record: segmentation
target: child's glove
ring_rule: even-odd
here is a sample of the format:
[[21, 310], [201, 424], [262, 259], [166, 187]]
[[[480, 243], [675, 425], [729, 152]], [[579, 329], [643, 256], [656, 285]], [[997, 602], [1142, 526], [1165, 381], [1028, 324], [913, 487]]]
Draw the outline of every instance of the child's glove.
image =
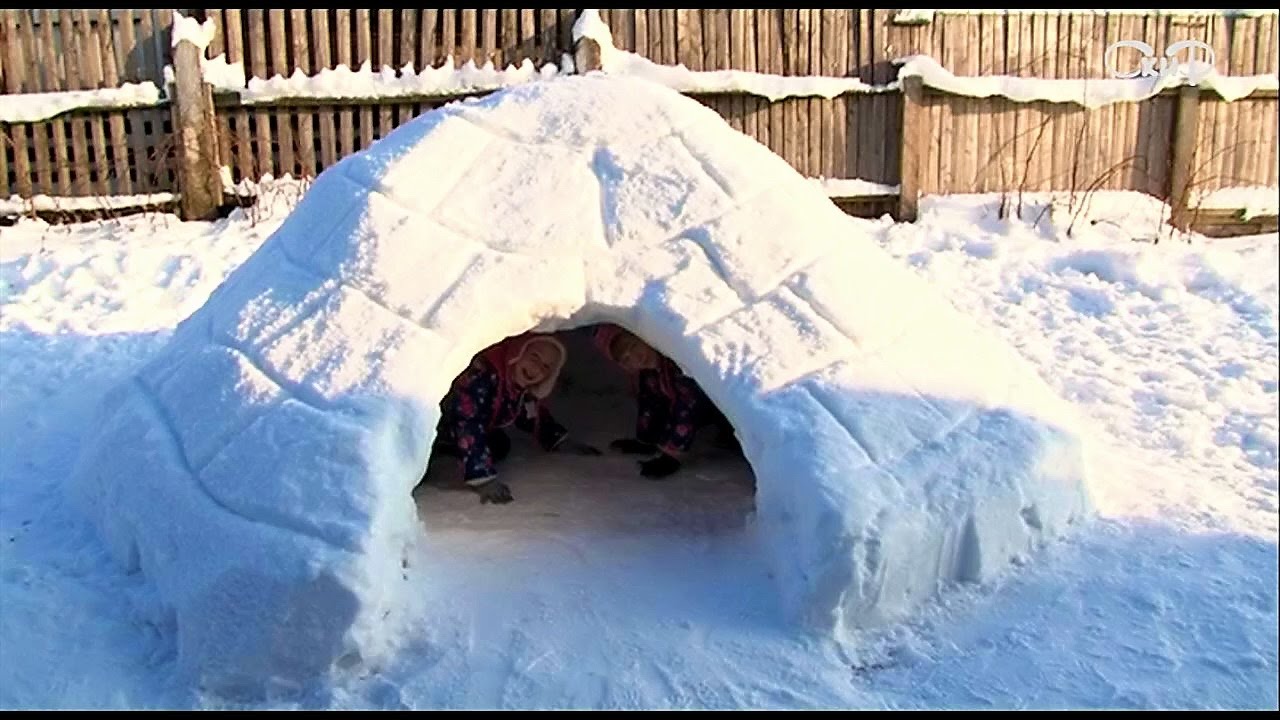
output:
[[734, 451], [740, 453], [742, 450], [740, 442], [733, 431], [721, 429], [717, 434], [714, 441], [714, 445], [721, 449]]
[[579, 442], [572, 439], [566, 439], [556, 446], [555, 450], [559, 452], [588, 456], [598, 456], [602, 454], [600, 450], [591, 445]]
[[503, 504], [511, 502], [513, 497], [508, 486], [499, 480], [494, 479], [482, 485], [472, 487], [480, 496], [482, 504], [488, 503]]
[[610, 443], [610, 448], [619, 451], [624, 454], [653, 454], [657, 449], [655, 445], [632, 438], [621, 438]]
[[681, 463], [674, 457], [665, 453], [663, 453], [653, 458], [639, 462], [641, 476], [655, 479], [667, 477], [680, 469]]

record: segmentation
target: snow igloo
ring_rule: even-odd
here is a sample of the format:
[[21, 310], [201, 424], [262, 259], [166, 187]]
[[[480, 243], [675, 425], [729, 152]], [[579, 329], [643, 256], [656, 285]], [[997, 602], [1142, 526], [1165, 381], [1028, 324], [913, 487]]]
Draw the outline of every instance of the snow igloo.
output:
[[879, 248], [867, 224], [851, 220], [787, 163], [692, 99], [652, 83], [593, 74], [531, 83], [428, 112], [321, 174], [285, 223], [176, 330], [166, 348], [105, 398], [70, 483], [70, 492], [122, 564], [146, 574], [176, 629], [179, 666], [208, 687], [250, 687], [266, 678], [298, 679], [385, 653], [412, 612], [413, 553], [426, 532], [410, 497], [427, 463], [443, 395], [475, 353], [507, 336], [614, 322], [639, 334], [693, 377], [733, 424], [757, 482], [750, 537], [771, 568], [782, 606], [796, 629], [834, 633], [896, 619], [950, 582], [985, 580], [1089, 512], [1081, 444], [1072, 411], [1011, 348], [956, 310], [923, 280]]

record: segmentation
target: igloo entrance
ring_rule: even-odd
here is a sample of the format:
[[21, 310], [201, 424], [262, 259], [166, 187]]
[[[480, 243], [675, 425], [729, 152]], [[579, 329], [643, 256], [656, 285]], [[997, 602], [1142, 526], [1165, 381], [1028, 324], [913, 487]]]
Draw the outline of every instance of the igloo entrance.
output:
[[481, 531], [498, 527], [535, 531], [540, 527], [606, 532], [699, 534], [741, 530], [754, 507], [755, 477], [740, 448], [725, 442], [715, 425], [702, 426], [677, 472], [660, 480], [641, 476], [638, 463], [649, 455], [624, 454], [609, 447], [613, 440], [636, 436], [637, 403], [627, 376], [594, 348], [590, 336], [596, 326], [585, 326], [552, 334], [568, 351], [556, 390], [546, 403], [554, 416], [570, 432], [570, 437], [598, 448], [603, 454], [595, 456], [543, 451], [531, 435], [509, 426], [505, 432], [511, 440], [510, 455], [498, 463], [499, 478], [510, 487], [515, 500], [500, 507], [481, 505], [478, 495], [463, 484], [460, 459], [446, 452], [434, 451], [426, 473], [413, 494], [421, 518], [429, 532], [470, 529]]

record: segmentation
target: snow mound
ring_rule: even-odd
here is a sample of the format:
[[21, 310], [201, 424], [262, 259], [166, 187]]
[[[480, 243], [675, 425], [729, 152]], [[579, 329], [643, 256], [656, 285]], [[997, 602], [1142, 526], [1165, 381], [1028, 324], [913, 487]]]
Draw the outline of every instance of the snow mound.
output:
[[382, 657], [418, 608], [410, 591], [418, 542], [426, 538], [410, 495], [426, 463], [442, 394], [475, 353], [508, 335], [609, 321], [632, 328], [692, 374], [735, 425], [757, 480], [755, 531], [788, 614], [808, 627], [834, 632], [896, 618], [947, 581], [983, 581], [1090, 511], [1073, 411], [1007, 346], [954, 309], [785, 162], [694, 101], [648, 81], [592, 75], [531, 84], [433, 110], [324, 172], [283, 225], [179, 327], [163, 351], [106, 399], [71, 480], [71, 492], [121, 561], [155, 581], [177, 627], [180, 666], [211, 688], [252, 688], [267, 681], [293, 683], [328, 668]]

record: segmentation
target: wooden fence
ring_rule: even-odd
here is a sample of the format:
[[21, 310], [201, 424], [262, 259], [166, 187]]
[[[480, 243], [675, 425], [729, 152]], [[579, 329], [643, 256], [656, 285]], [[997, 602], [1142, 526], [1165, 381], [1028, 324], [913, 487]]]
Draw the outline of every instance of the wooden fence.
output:
[[[0, 174], [4, 179], [0, 197], [15, 193], [25, 197], [38, 193], [60, 195], [131, 194], [175, 189], [171, 164], [172, 127], [167, 107], [76, 111], [38, 122], [0, 125], [4, 147], [0, 157]], [[116, 87], [125, 82], [163, 82], [163, 67], [168, 61], [171, 10], [63, 10], [0, 10], [0, 89], [6, 94], [69, 91]]]
[[[902, 184], [903, 140], [921, 145], [910, 182], [922, 193], [1083, 188], [1140, 190], [1164, 197], [1170, 192], [1177, 95], [1089, 110], [1070, 104], [923, 94], [923, 112], [904, 139], [903, 97], [897, 91], [769, 100], [748, 94], [694, 95], [738, 129], [762, 142], [806, 175]], [[1254, 17], [1044, 13], [940, 14], [928, 25], [895, 24], [895, 10], [604, 10], [615, 44], [663, 64], [682, 63], [694, 70], [734, 69], [779, 75], [853, 77], [882, 86], [897, 78], [892, 59], [918, 53], [933, 57], [954, 74], [1088, 79], [1106, 77], [1102, 49], [1120, 39], [1142, 40], [1159, 49], [1180, 39], [1200, 39], [1215, 48], [1219, 71], [1231, 75], [1277, 74], [1277, 14]], [[444, 62], [555, 63], [572, 50], [571, 29], [578, 10], [257, 10], [186, 10], [213, 20], [219, 29], [208, 54], [226, 53], [254, 78], [362, 64], [424, 67]], [[83, 195], [176, 190], [171, 110], [164, 101], [146, 109], [77, 111], [39, 122], [0, 125], [6, 150], [0, 156], [1, 193]], [[6, 94], [114, 86], [125, 81], [162, 81], [161, 69], [168, 60], [168, 11], [0, 10], [0, 86]], [[417, 98], [343, 103], [298, 99], [251, 106], [220, 99], [216, 116], [220, 159], [236, 180], [270, 174], [314, 175], [343, 156], [363, 148], [406, 120], [455, 98]], [[1274, 94], [1226, 103], [1207, 93], [1196, 106], [1196, 184], [1201, 190], [1234, 185], [1277, 185], [1277, 104]]]

